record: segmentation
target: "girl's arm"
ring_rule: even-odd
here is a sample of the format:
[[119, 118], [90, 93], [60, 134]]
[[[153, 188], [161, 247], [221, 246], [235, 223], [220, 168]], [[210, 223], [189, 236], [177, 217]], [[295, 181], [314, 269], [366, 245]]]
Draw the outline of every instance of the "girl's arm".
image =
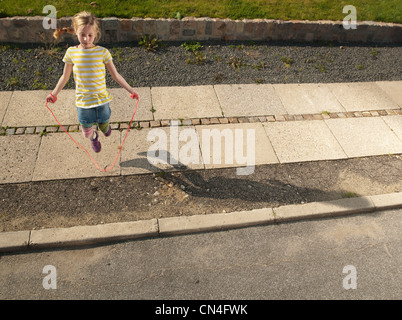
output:
[[120, 86], [127, 90], [130, 94], [134, 94], [137, 95], [133, 88], [129, 85], [126, 81], [118, 72], [113, 63], [113, 61], [110, 61], [110, 62], [106, 64], [106, 66], [112, 77]]
[[69, 64], [65, 63], [65, 64], [62, 76], [60, 78], [54, 90], [53, 90], [51, 94], [50, 94], [46, 97], [46, 101], [50, 101], [54, 103], [55, 101], [52, 96], [53, 95], [56, 99], [58, 94], [61, 90], [62, 90], [68, 81], [70, 77], [71, 73], [73, 69], [73, 64]]

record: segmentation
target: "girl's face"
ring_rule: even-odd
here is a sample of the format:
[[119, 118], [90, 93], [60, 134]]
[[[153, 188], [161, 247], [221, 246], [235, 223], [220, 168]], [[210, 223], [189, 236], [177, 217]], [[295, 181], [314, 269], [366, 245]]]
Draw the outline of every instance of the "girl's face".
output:
[[85, 25], [79, 27], [76, 33], [77, 36], [82, 48], [86, 49], [90, 48], [94, 46], [93, 42], [94, 42], [96, 35], [95, 29], [94, 26], [89, 25]]

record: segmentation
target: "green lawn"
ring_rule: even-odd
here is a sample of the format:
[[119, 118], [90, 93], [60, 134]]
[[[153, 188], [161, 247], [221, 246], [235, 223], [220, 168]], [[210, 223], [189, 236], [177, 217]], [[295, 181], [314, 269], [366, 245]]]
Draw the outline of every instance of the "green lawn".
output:
[[87, 10], [92, 12], [99, 17], [119, 17], [130, 18], [134, 17], [173, 18], [178, 11], [183, 16], [240, 19], [247, 18], [251, 19], [260, 18], [287, 20], [295, 19], [306, 20], [342, 20], [347, 15], [342, 12], [343, 7], [347, 5], [354, 5], [357, 10], [357, 21], [378, 21], [402, 23], [402, 0], [396, 0], [130, 0], [58, 0], [54, 1], [44, 0], [0, 0], [0, 17], [13, 16], [28, 16], [43, 15], [42, 10], [45, 5], [54, 5], [58, 12], [57, 17], [71, 16], [80, 11]]

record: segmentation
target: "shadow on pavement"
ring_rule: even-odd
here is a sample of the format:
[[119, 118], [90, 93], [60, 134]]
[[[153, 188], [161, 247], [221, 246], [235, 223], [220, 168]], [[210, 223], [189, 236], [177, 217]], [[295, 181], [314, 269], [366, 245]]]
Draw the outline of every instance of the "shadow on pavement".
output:
[[[191, 170], [185, 165], [175, 160], [168, 151], [163, 151], [163, 155], [167, 157], [169, 163], [178, 163], [175, 165], [162, 165], [170, 168], [162, 170], [157, 166], [152, 165], [146, 157], [146, 151], [137, 155], [145, 157], [122, 162], [120, 167], [135, 167], [149, 170], [151, 172], [155, 172], [161, 178], [168, 182], [177, 185], [188, 194], [195, 197], [214, 199], [237, 199], [250, 202], [265, 202], [274, 203], [278, 206], [287, 205], [290, 203], [297, 204], [320, 201], [318, 202], [324, 202], [341, 199], [345, 197], [359, 197], [359, 194], [351, 194], [344, 190], [329, 191], [319, 187], [315, 188], [302, 186], [282, 181], [277, 178], [269, 177], [260, 170], [257, 165], [255, 171], [251, 176], [241, 176], [236, 174], [236, 168], [227, 168], [208, 170]], [[305, 179], [315, 179], [307, 177]]]

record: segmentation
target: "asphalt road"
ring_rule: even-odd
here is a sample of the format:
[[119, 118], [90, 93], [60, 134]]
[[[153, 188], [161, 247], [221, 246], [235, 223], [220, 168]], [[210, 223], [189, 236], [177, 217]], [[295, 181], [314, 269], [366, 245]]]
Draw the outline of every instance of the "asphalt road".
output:
[[[84, 248], [4, 254], [0, 255], [0, 299], [120, 299], [175, 300], [190, 299], [245, 300], [249, 299], [262, 300], [306, 299], [311, 300], [348, 300], [361, 299], [400, 300], [402, 296], [401, 288], [402, 272], [401, 266], [402, 256], [402, 210], [390, 210], [381, 212], [337, 218], [303, 221], [217, 232], [149, 239]], [[155, 305], [139, 304], [144, 315], [152, 315], [156, 312]], [[201, 312], [198, 306], [192, 314]], [[191, 319], [191, 310], [186, 317]], [[252, 303], [247, 310], [252, 311]], [[185, 306], [185, 301], [178, 305]]]

